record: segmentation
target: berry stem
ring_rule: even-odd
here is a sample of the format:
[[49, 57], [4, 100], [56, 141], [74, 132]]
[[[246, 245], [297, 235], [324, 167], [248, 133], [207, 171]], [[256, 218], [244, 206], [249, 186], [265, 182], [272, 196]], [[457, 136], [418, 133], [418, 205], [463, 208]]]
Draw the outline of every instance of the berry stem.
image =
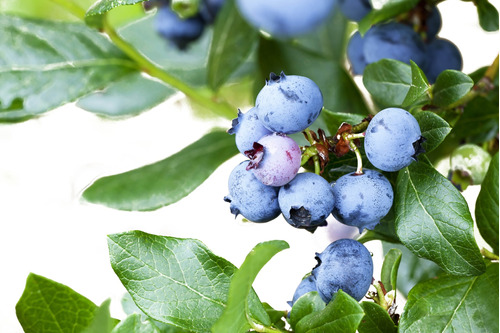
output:
[[499, 68], [499, 56], [497, 56], [491, 65], [487, 68], [485, 73], [483, 77], [479, 80], [467, 94], [457, 101], [443, 109], [446, 110], [455, 109], [465, 105], [478, 96], [483, 96], [495, 88], [494, 83], [493, 85], [494, 80], [498, 74]]
[[308, 162], [310, 158], [312, 158], [318, 154], [317, 149], [313, 146], [309, 146], [307, 147], [303, 147], [301, 148], [302, 152], [301, 161], [301, 166], [303, 166]]
[[306, 136], [306, 138], [311, 145], [312, 145], [316, 142], [315, 141], [311, 133], [311, 130], [308, 128], [303, 131], [303, 132]]
[[319, 157], [320, 156], [317, 155], [313, 156], [314, 165], [315, 169], [315, 173], [318, 175], [320, 175], [321, 171], [320, 160], [319, 162]]
[[[109, 22], [105, 13], [103, 32], [107, 34], [111, 41], [136, 63], [141, 70], [149, 75], [162, 81], [166, 84], [180, 91], [197, 104], [209, 109], [217, 115], [229, 119], [234, 118], [235, 112], [235, 108], [226, 101], [220, 98], [214, 96], [212, 91], [205, 89], [197, 89], [188, 85], [181, 80], [171, 75], [156, 65], [134, 48], [135, 47], [123, 39]], [[70, 13], [83, 21], [85, 18], [86, 11], [77, 4], [70, 0], [49, 0], [65, 9]]]
[[362, 167], [362, 157], [361, 153], [358, 148], [354, 142], [355, 139], [364, 138], [365, 134], [364, 133], [352, 134], [347, 134], [347, 132], [346, 132], [342, 134], [343, 138], [349, 142], [349, 146], [350, 150], [354, 152], [356, 154], [357, 162], [357, 168], [355, 174], [359, 175], [363, 174]]
[[142, 70], [146, 73], [181, 91], [189, 98], [196, 103], [209, 109], [218, 115], [229, 119], [233, 118], [235, 109], [223, 100], [214, 100], [212, 95], [208, 91], [204, 93], [200, 90], [194, 88], [188, 85], [181, 80], [171, 75], [153, 63], [138, 51], [133, 46], [123, 39], [109, 23], [107, 20], [104, 20], [104, 27], [103, 31], [108, 35], [112, 42], [128, 56], [137, 63]]
[[389, 307], [389, 306], [386, 301], [385, 296], [384, 290], [383, 290], [381, 285], [379, 284], [381, 283], [375, 283], [374, 286], [376, 290], [377, 295], [373, 298], [375, 302], [385, 309], [387, 310]]
[[362, 158], [361, 154], [359, 150], [351, 140], [350, 142], [350, 146], [353, 150], [356, 155], [357, 161], [357, 165], [356, 174], [359, 175], [363, 174], [362, 167]]
[[351, 141], [356, 139], [360, 139], [365, 137], [365, 132], [363, 132], [361, 133], [349, 134], [345, 137], [346, 139]]
[[490, 260], [499, 260], [499, 256], [495, 254], [484, 248], [482, 248], [481, 251], [482, 256]]

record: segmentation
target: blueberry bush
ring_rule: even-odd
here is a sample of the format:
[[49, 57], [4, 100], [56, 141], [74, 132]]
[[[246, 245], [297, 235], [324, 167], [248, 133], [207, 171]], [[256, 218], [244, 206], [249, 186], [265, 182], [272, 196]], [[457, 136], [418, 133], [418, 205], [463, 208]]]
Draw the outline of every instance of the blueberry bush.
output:
[[[224, 210], [258, 229], [260, 224], [286, 221], [295, 233], [324, 233], [329, 223], [342, 223], [359, 229], [357, 236], [335, 240], [321, 254], [304, 247], [317, 262], [290, 293], [289, 308], [273, 309], [252, 287], [256, 276], [274, 255], [290, 247], [285, 240], [271, 240], [258, 243], [238, 268], [213, 252], [199, 240], [168, 235], [155, 235], [136, 230], [107, 235], [111, 267], [127, 291], [122, 303], [126, 318], [112, 318], [107, 300], [99, 306], [69, 287], [31, 272], [14, 311], [25, 332], [362, 332], [499, 332], [498, 267], [499, 253], [498, 56], [471, 73], [462, 73], [462, 55], [453, 42], [438, 36], [443, 22], [437, 5], [444, 0], [324, 1], [176, 0], [21, 0], [0, 2], [0, 120], [4, 126], [31, 121], [62, 105], [75, 102], [77, 107], [110, 120], [136, 116], [180, 92], [205, 119], [224, 119], [228, 127], [212, 129], [197, 141], [155, 163], [97, 179], [80, 194], [83, 201], [125, 211], [151, 211], [175, 203], [197, 189], [222, 163], [238, 155], [242, 159], [227, 176], [227, 194], [214, 209]], [[470, 15], [476, 15], [483, 31], [498, 31], [498, 10], [487, 0], [470, 1]], [[364, 244], [379, 241], [385, 250], [380, 272], [375, 272], [372, 256]], [[471, 185], [481, 186], [473, 212], [461, 192]], [[204, 220], [210, 221], [210, 212], [202, 212]], [[186, 127], [190, 124], [164, 124]]]

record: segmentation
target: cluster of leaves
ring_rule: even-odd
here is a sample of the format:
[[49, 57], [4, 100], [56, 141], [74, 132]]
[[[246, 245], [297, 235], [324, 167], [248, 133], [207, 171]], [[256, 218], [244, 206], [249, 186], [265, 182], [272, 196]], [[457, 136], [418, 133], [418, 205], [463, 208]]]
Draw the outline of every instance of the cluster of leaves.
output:
[[[129, 293], [123, 304], [129, 317], [121, 321], [109, 317], [109, 300], [98, 306], [65, 286], [34, 274], [28, 277], [26, 288], [15, 310], [25, 332], [53, 331], [106, 332], [242, 332], [249, 330], [267, 332], [293, 330], [297, 332], [333, 331], [364, 332], [427, 331], [448, 331], [466, 327], [473, 331], [498, 331], [498, 263], [484, 258], [475, 241], [473, 220], [468, 206], [458, 189], [432, 166], [464, 142], [486, 145], [494, 155], [498, 148], [498, 58], [492, 65], [469, 75], [456, 71], [444, 71], [431, 86], [419, 66], [386, 59], [367, 66], [362, 80], [377, 109], [392, 106], [403, 107], [414, 114], [427, 140], [424, 145], [426, 153], [415, 163], [397, 173], [386, 174], [393, 184], [395, 196], [393, 209], [378, 227], [361, 235], [360, 241], [382, 240], [403, 248], [389, 251], [381, 271], [386, 293], [397, 288], [407, 294], [408, 299], [400, 320], [395, 322], [386, 309], [375, 302], [357, 302], [341, 291], [326, 307], [314, 292], [298, 300], [288, 315], [261, 302], [252, 289], [252, 283], [260, 269], [276, 253], [288, 247], [282, 240], [258, 244], [239, 268], [210, 252], [200, 241], [150, 235], [137, 231], [108, 236], [112, 267]], [[213, 28], [186, 53], [157, 47], [164, 44], [152, 29], [151, 18], [140, 9], [142, 0], [99, 0], [92, 5], [86, 0], [40, 0], [36, 3], [57, 3], [74, 15], [77, 21], [62, 10], [0, 14], [0, 118], [2, 122], [25, 121], [66, 103], [76, 102], [79, 107], [105, 117], [133, 116], [158, 104], [178, 91], [182, 91], [195, 106], [218, 117], [233, 118], [239, 105], [253, 98], [270, 72], [282, 72], [306, 76], [314, 80], [323, 91], [325, 110], [313, 126], [334, 134], [343, 122], [358, 124], [371, 110], [345, 66], [345, 45], [352, 26], [339, 12], [313, 33], [290, 42], [266, 38], [246, 23], [239, 15], [232, 0], [227, 1]], [[237, 153], [233, 138], [220, 129], [214, 129], [195, 142], [161, 161], [120, 174], [100, 178], [82, 194], [85, 200], [121, 210], [153, 210], [176, 202], [194, 190], [222, 163]], [[498, 156], [497, 152], [491, 163], [477, 200], [475, 214], [479, 232], [494, 251], [486, 257], [498, 257]], [[371, 25], [404, 13], [415, 6], [418, 0], [393, 0], [367, 15], [358, 26], [362, 33]], [[398, 268], [415, 259], [417, 269], [424, 267], [418, 256], [438, 265], [429, 268], [426, 278], [435, 277], [436, 267], [441, 269], [436, 279], [415, 278], [409, 286], [400, 281], [396, 284]], [[357, 164], [353, 153], [340, 158], [332, 156], [322, 175], [331, 182]], [[487, 0], [474, 1], [482, 26], [487, 31], [498, 29], [498, 14]], [[28, 8], [36, 8], [32, 0], [22, 0]], [[231, 96], [239, 96], [233, 107], [228, 101]]]
[[[358, 302], [342, 291], [327, 305], [322, 301], [317, 292], [308, 293], [297, 300], [290, 312], [276, 310], [259, 300], [251, 286], [259, 270], [277, 253], [289, 247], [285, 241], [270, 241], [258, 244], [249, 254], [239, 269], [226, 260], [213, 254], [204, 244], [197, 240], [151, 235], [137, 230], [108, 236], [111, 265], [129, 293], [122, 299], [122, 305], [128, 317], [120, 321], [111, 317], [109, 311], [109, 299], [98, 306], [68, 287], [33, 273], [28, 277], [25, 290], [16, 307], [17, 315], [26, 332], [76, 331], [81, 332], [244, 332], [251, 330], [262, 332], [287, 332], [285, 319], [294, 332], [330, 331], [335, 332], [398, 332], [398, 327], [385, 308], [371, 301]], [[493, 290], [498, 290], [498, 262], [485, 261], [485, 272], [478, 276], [459, 276], [448, 274], [417, 284], [410, 292], [399, 326], [404, 332], [439, 331], [469, 327], [474, 331], [494, 332], [498, 325], [498, 300], [491, 296]], [[387, 293], [396, 289], [398, 268], [401, 262], [402, 250], [392, 248], [385, 258], [381, 273], [381, 280]]]

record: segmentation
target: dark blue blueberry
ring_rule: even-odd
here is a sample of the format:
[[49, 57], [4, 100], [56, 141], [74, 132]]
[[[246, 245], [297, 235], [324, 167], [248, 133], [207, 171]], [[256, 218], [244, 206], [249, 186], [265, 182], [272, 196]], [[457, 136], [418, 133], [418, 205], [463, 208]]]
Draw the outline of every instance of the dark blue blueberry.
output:
[[347, 56], [351, 65], [351, 69], [353, 74], [358, 75], [363, 74], [364, 69], [367, 64], [364, 54], [364, 40], [359, 32], [355, 32], [351, 37], [347, 46]]
[[426, 38], [427, 42], [433, 40], [441, 29], [442, 23], [442, 18], [440, 12], [436, 6], [433, 6], [430, 12], [425, 21]]
[[340, 239], [330, 244], [322, 253], [317, 254], [318, 265], [312, 270], [312, 274], [315, 278], [318, 292], [324, 302], [327, 303], [331, 301], [333, 297], [340, 289], [354, 298], [359, 301], [365, 296], [371, 284], [373, 272], [373, 263], [371, 255], [364, 245], [355, 240], [349, 239]]
[[457, 46], [447, 39], [436, 38], [428, 44], [426, 53], [427, 59], [427, 65], [424, 71], [430, 84], [434, 83], [441, 72], [448, 69], [457, 70], [462, 70], [463, 62], [461, 53]]
[[370, 0], [338, 0], [339, 7], [341, 12], [350, 20], [355, 21], [359, 21], [364, 17], [372, 10], [372, 6]]
[[181, 19], [175, 12], [171, 10], [170, 6], [160, 6], [156, 15], [155, 25], [158, 33], [181, 50], [185, 50], [190, 43], [198, 39], [202, 34], [204, 30], [205, 24], [200, 15], [198, 15], [185, 19]]
[[367, 63], [372, 63], [385, 58], [398, 60], [409, 64], [412, 59], [419, 67], [424, 68], [426, 63], [425, 46], [419, 35], [409, 26], [401, 23], [393, 22], [375, 25], [368, 30], [364, 37], [364, 55]]
[[317, 291], [316, 282], [316, 281], [313, 275], [308, 275], [308, 276], [301, 280], [301, 281], [295, 291], [292, 300], [289, 304], [291, 306], [302, 296], [308, 292]]

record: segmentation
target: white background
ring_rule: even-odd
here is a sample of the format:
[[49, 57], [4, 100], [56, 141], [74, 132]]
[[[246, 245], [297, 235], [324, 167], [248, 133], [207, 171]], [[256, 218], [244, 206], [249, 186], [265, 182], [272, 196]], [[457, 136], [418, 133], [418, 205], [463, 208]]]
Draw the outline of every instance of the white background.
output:
[[[124, 212], [86, 203], [80, 200], [81, 191], [97, 178], [124, 171], [163, 159], [199, 138], [214, 125], [229, 127], [231, 122], [222, 121], [215, 123], [194, 119], [181, 94], [174, 99], [136, 117], [117, 121], [103, 119], [68, 104], [39, 118], [16, 124], [0, 125], [0, 287], [0, 332], [23, 332], [15, 316], [15, 305], [22, 293], [27, 275], [33, 272], [69, 286], [98, 304], [111, 297], [112, 315], [120, 319], [124, 317], [119, 302], [125, 290], [109, 265], [106, 235], [136, 229], [155, 234], [200, 239], [216, 254], [226, 258], [239, 267], [248, 252], [259, 242], [274, 239], [285, 239], [292, 247], [280, 253], [270, 261], [258, 277], [254, 286], [261, 299], [280, 309], [287, 309], [286, 301], [290, 300], [301, 277], [315, 265], [314, 252], [320, 252], [331, 242], [330, 233], [346, 231], [346, 236], [352, 235], [353, 230], [347, 230], [337, 222], [331, 221], [329, 228], [321, 228], [314, 234], [292, 228], [282, 218], [266, 224], [243, 223], [240, 218], [235, 219], [229, 212], [229, 205], [221, 199], [227, 194], [227, 177], [234, 166], [245, 158], [238, 156], [225, 163], [203, 184], [194, 192], [176, 204], [151, 212]], [[474, 5], [456, 0], [450, 0], [440, 5], [444, 23], [440, 35], [453, 41], [462, 51], [466, 73], [492, 62], [498, 51], [498, 33], [486, 33], [479, 29]], [[368, 247], [379, 259], [380, 245], [376, 242], [369, 242]], [[472, 187], [467, 196], [472, 206], [477, 194], [477, 187]], [[380, 261], [376, 259], [375, 276], [380, 271]]]

